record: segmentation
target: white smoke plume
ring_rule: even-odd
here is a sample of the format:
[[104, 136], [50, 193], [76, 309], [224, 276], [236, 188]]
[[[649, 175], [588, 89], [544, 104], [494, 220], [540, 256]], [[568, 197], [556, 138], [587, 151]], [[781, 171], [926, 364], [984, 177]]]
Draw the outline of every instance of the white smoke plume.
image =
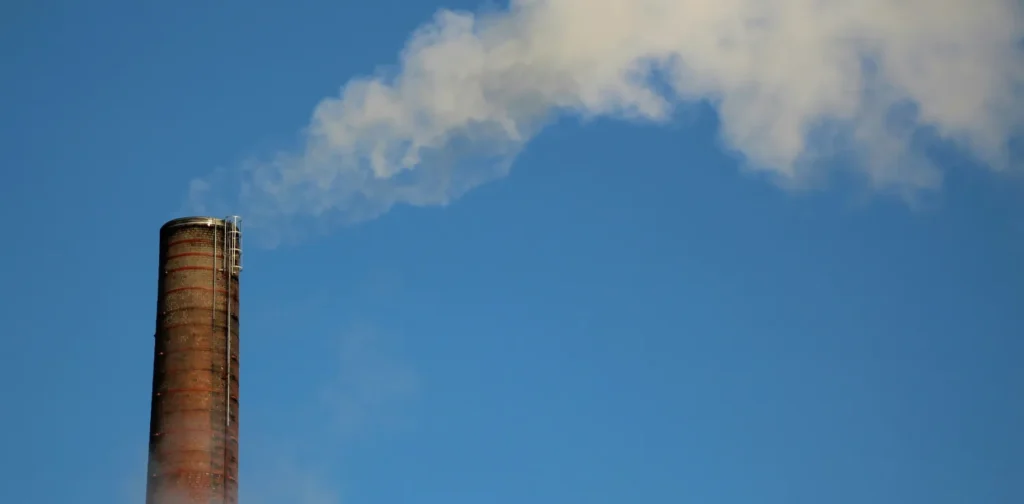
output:
[[[395, 204], [443, 205], [477, 185], [504, 176], [517, 152], [553, 118], [610, 116], [632, 120], [668, 121], [679, 104], [706, 101], [717, 107], [723, 145], [739, 154], [747, 167], [774, 175], [780, 182], [800, 184], [814, 177], [835, 157], [846, 157], [873, 187], [908, 192], [941, 186], [942, 174], [913, 139], [921, 130], [956, 145], [997, 171], [1014, 164], [1010, 146], [1024, 121], [1021, 4], [1016, 0], [512, 0], [505, 11], [483, 15], [442, 10], [410, 37], [395, 72], [350, 80], [339, 95], [319, 102], [304, 133], [304, 147], [242, 169], [240, 204], [250, 223], [307, 216], [334, 217], [350, 222], [377, 216]], [[193, 180], [194, 197], [219, 188], [216, 179]]]

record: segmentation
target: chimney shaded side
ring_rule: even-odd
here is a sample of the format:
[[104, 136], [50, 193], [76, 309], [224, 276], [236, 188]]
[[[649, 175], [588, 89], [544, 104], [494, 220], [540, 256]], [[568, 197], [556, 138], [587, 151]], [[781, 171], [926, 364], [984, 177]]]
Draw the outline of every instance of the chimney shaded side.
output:
[[239, 392], [239, 273], [241, 269], [241, 230], [238, 218], [189, 217], [169, 221], [160, 229], [158, 295], [155, 340], [147, 492], [146, 504], [237, 504]]

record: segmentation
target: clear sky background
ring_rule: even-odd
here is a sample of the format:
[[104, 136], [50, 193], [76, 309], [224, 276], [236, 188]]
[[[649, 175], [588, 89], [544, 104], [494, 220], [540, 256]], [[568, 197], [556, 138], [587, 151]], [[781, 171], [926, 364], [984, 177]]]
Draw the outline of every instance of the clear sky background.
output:
[[[242, 297], [241, 494], [243, 504], [680, 503], [723, 504], [1010, 504], [1024, 502], [1024, 309], [1024, 202], [1020, 179], [993, 175], [952, 152], [944, 156], [948, 183], [922, 210], [842, 182], [796, 195], [743, 172], [718, 146], [714, 110], [696, 107], [669, 128], [608, 121], [563, 121], [531, 142], [508, 177], [477, 189], [445, 208], [399, 207], [379, 219], [274, 249], [247, 247]], [[189, 179], [292, 142], [317, 102], [352, 77], [394, 61], [411, 31], [442, 5], [430, 0], [247, 2], [14, 2], [0, 6], [0, 211], [5, 217], [0, 260], [0, 320], [4, 325], [0, 358], [0, 502], [15, 504], [140, 504], [144, 497], [159, 226], [179, 214]], [[476, 7], [466, 0], [445, 6]]]

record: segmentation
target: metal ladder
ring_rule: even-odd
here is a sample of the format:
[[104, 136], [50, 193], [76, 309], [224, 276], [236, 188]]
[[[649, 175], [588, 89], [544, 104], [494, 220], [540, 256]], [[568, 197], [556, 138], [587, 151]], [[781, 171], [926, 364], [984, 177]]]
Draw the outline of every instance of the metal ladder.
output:
[[224, 252], [223, 256], [224, 266], [223, 270], [228, 272], [228, 278], [226, 288], [227, 305], [225, 334], [227, 350], [226, 355], [226, 374], [225, 379], [226, 409], [225, 426], [231, 426], [231, 398], [230, 394], [231, 386], [231, 360], [232, 340], [231, 336], [232, 318], [231, 310], [232, 306], [231, 277], [236, 277], [242, 269], [241, 228], [241, 216], [229, 216], [224, 219]]
[[231, 413], [232, 339], [232, 278], [237, 277], [242, 269], [241, 226], [241, 218], [237, 216], [228, 216], [223, 219], [224, 227], [220, 246], [223, 251], [221, 255], [222, 260], [219, 269], [217, 264], [218, 244], [218, 232], [214, 231], [214, 251], [213, 255], [214, 269], [214, 324], [216, 320], [217, 276], [226, 271], [225, 296], [226, 300], [225, 327], [226, 349], [225, 372], [225, 390], [224, 457], [222, 488], [224, 502], [228, 502], [228, 445], [230, 438]]

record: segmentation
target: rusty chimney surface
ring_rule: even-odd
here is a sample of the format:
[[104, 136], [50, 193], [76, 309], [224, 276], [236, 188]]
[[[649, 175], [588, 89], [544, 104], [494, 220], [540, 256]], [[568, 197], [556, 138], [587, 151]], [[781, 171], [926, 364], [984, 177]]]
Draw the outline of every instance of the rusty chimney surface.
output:
[[241, 269], [241, 227], [239, 218], [186, 217], [169, 221], [160, 228], [158, 297], [156, 323], [146, 504], [237, 504], [239, 409], [239, 276]]

